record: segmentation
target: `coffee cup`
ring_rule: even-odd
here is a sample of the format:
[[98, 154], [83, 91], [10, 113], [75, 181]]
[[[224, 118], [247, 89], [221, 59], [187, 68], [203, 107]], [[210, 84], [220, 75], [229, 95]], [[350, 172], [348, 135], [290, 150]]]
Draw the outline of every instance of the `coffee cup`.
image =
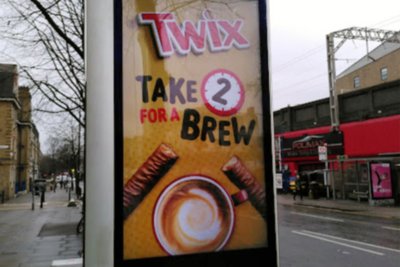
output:
[[245, 190], [240, 191], [233, 196], [229, 195], [223, 187], [213, 179], [199, 175], [190, 175], [176, 180], [166, 187], [160, 195], [156, 203], [153, 213], [153, 227], [156, 238], [160, 245], [168, 254], [173, 255], [187, 254], [216, 251], [221, 250], [228, 242], [232, 234], [235, 222], [234, 206], [247, 200], [247, 194]]

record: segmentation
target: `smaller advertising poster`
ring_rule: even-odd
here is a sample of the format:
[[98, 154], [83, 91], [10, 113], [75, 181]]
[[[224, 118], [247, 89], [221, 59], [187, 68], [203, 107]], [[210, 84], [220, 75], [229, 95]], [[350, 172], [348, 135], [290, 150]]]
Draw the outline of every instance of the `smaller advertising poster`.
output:
[[387, 199], [393, 197], [392, 182], [390, 163], [370, 163], [370, 175], [371, 179], [372, 197], [375, 199]]
[[275, 183], [276, 189], [281, 190], [283, 189], [283, 184], [282, 173], [276, 173], [275, 176]]

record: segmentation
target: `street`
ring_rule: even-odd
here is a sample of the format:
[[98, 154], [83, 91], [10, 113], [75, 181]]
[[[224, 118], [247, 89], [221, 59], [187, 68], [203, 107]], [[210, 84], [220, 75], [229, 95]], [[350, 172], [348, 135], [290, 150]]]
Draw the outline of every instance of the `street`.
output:
[[326, 209], [318, 209], [310, 206], [294, 205], [285, 205], [278, 202], [279, 239], [280, 255], [280, 267], [299, 266], [310, 267], [324, 266], [328, 267], [332, 266], [373, 266], [398, 267], [400, 260], [400, 221], [396, 218], [391, 219], [374, 217], [366, 215], [351, 214], [351, 211], [345, 213]]
[[79, 252], [82, 248], [82, 235], [76, 235], [76, 227], [81, 216], [80, 211], [81, 207], [68, 207], [68, 193], [63, 189], [58, 189], [57, 192], [46, 191], [46, 201], [41, 209], [40, 206], [40, 196], [35, 196], [35, 210], [31, 210], [32, 200], [31, 194], [22, 195], [3, 204], [0, 204], [0, 267], [40, 267], [51, 266], [53, 261], [79, 258]]
[[[278, 214], [280, 267], [304, 267], [369, 266], [398, 267], [400, 260], [400, 207], [370, 207], [367, 203], [328, 201], [324, 199], [314, 200], [308, 199], [293, 201], [290, 195], [278, 195]], [[66, 259], [77, 259], [79, 251], [82, 247], [81, 235], [76, 235], [76, 226], [80, 218], [80, 207], [67, 207], [68, 195], [63, 189], [56, 192], [46, 192], [46, 203], [43, 209], [39, 208], [38, 201], [34, 211], [31, 210], [30, 195], [22, 196], [0, 206], [0, 267], [37, 267], [50, 266], [52, 261]]]

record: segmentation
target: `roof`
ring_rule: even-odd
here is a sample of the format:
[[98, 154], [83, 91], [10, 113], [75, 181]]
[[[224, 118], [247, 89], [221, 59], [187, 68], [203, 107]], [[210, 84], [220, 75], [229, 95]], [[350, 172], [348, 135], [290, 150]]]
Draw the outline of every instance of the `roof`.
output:
[[400, 49], [400, 43], [392, 43], [384, 42], [373, 50], [371, 52], [360, 59], [355, 63], [341, 73], [337, 76], [337, 79], [341, 78], [377, 60], [399, 49]]
[[16, 65], [8, 64], [0, 64], [0, 98], [14, 98], [17, 96], [14, 94], [15, 78], [18, 72], [17, 67]]

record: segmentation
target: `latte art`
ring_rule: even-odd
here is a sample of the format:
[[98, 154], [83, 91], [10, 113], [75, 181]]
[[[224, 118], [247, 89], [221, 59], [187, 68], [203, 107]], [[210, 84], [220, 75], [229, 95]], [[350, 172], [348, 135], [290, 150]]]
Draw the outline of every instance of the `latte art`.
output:
[[159, 240], [163, 247], [167, 249], [170, 254], [182, 254], [211, 251], [215, 251], [222, 247], [229, 237], [232, 227], [233, 217], [230, 205], [230, 201], [221, 189], [214, 184], [207, 181], [199, 180], [187, 180], [176, 185], [160, 199], [161, 203], [158, 214], [155, 218], [155, 223], [159, 233]]
[[176, 236], [177, 242], [182, 244], [185, 247], [200, 247], [212, 243], [221, 231], [222, 223], [223, 219], [219, 213], [216, 207], [217, 204], [210, 194], [204, 190], [194, 189], [187, 192], [187, 194], [181, 195], [179, 200], [176, 201], [176, 206], [175, 210], [171, 211], [171, 214], [165, 214], [171, 219], [173, 226], [173, 231]]

